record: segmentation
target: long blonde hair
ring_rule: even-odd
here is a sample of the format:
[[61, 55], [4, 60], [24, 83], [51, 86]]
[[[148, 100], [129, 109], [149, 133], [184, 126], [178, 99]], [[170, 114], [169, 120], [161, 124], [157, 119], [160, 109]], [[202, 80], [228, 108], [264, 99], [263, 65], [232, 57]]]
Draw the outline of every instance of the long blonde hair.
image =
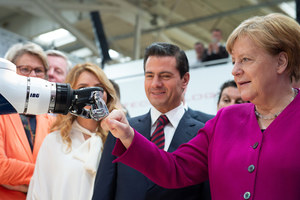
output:
[[[79, 77], [83, 72], [87, 71], [95, 75], [99, 80], [107, 94], [107, 100], [106, 104], [108, 108], [109, 112], [116, 108], [117, 97], [113, 86], [107, 77], [102, 69], [98, 66], [94, 64], [90, 63], [86, 63], [82, 64], [78, 64], [71, 69], [66, 78], [66, 83], [69, 83], [73, 90], [75, 86]], [[60, 130], [60, 132], [63, 142], [67, 144], [69, 150], [71, 148], [72, 142], [70, 137], [70, 133], [71, 129], [73, 123], [77, 117], [69, 113], [66, 115], [57, 115], [56, 120], [51, 127], [50, 132]], [[96, 130], [96, 134], [100, 136], [104, 144], [106, 139], [108, 132], [105, 132], [101, 127], [99, 122]]]

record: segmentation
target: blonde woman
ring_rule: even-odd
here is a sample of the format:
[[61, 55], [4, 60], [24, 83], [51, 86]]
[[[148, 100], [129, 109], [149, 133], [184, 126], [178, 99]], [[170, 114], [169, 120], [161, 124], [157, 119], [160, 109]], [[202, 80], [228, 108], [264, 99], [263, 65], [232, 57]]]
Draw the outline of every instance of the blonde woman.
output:
[[[48, 200], [53, 199], [57, 200], [61, 199], [84, 200], [91, 199], [95, 177], [101, 155], [102, 150], [107, 134], [100, 126], [100, 122], [68, 114], [69, 115], [58, 115], [56, 121], [53, 125], [51, 131], [54, 131], [46, 137], [38, 156], [33, 177], [30, 183], [27, 199], [39, 199]], [[106, 102], [109, 112], [116, 108], [116, 94], [112, 85], [101, 68], [96, 65], [89, 63], [76, 65], [69, 73], [65, 81], [70, 84], [73, 89], [89, 87], [101, 87], [104, 89], [103, 100]]]

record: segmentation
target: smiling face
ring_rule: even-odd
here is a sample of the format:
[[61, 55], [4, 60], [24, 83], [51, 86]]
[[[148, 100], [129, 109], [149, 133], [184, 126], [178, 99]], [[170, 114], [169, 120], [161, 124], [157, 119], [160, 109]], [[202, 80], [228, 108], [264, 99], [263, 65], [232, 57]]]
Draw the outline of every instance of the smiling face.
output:
[[184, 90], [187, 86], [189, 79], [189, 73], [186, 73], [181, 79], [179, 71], [176, 68], [176, 61], [175, 57], [169, 56], [160, 57], [156, 56], [150, 56], [147, 60], [145, 67], [145, 83], [144, 81], [146, 95], [152, 105], [158, 110], [163, 113], [165, 113], [175, 108], [180, 105], [181, 101], [181, 97]]
[[241, 94], [243, 101], [250, 101], [255, 104], [258, 102], [260, 103], [264, 101], [268, 97], [272, 96], [273, 91], [275, 91], [278, 84], [279, 67], [281, 64], [281, 54], [275, 55], [275, 56], [270, 54], [265, 50], [257, 45], [247, 36], [244, 36], [239, 38], [234, 42], [232, 50], [232, 59], [234, 66], [232, 72], [233, 76]]

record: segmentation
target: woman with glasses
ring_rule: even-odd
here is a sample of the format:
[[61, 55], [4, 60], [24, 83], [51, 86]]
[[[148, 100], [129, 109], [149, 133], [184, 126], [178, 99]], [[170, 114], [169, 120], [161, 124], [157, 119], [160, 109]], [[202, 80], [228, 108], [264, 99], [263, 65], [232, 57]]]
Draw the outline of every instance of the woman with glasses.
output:
[[[54, 118], [47, 114], [35, 115], [11, 114], [7, 115], [0, 115], [0, 195], [0, 199], [11, 200], [22, 200], [26, 199], [26, 195], [31, 177], [32, 177], [35, 165], [35, 161], [40, 147], [45, 137], [49, 132], [50, 126]], [[17, 66], [17, 74], [29, 77], [36, 77], [45, 79], [47, 70], [48, 69], [47, 58], [42, 48], [34, 43], [29, 43], [23, 44], [19, 43], [12, 46], [5, 55], [5, 58], [9, 60]]]

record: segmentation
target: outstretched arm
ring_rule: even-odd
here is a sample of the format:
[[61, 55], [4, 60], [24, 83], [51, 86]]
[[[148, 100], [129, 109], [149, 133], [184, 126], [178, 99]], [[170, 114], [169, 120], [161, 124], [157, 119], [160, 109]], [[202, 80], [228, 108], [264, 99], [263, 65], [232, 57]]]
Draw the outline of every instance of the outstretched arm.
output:
[[101, 123], [103, 129], [108, 130], [117, 138], [118, 138], [112, 154], [118, 157], [112, 162], [120, 162], [133, 168], [142, 173], [151, 180], [162, 187], [169, 188], [178, 188], [198, 184], [208, 179], [208, 161], [207, 156], [208, 152], [208, 139], [207, 134], [203, 133], [198, 135], [188, 143], [182, 145], [173, 153], [166, 152], [160, 149], [153, 143], [133, 129], [129, 124], [123, 112], [121, 111], [113, 111]]

